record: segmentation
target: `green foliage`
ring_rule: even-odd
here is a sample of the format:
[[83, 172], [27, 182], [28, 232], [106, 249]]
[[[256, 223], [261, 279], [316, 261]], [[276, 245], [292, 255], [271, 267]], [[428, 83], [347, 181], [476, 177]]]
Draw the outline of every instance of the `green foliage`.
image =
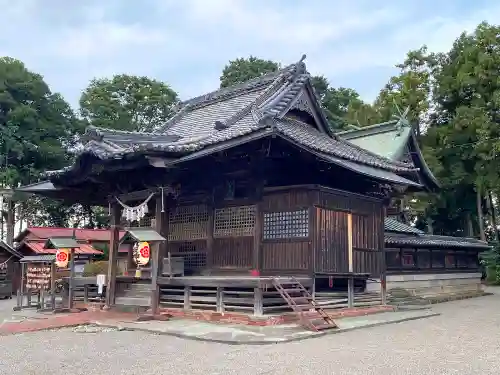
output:
[[280, 69], [280, 65], [277, 63], [270, 60], [266, 60], [251, 56], [248, 58], [238, 58], [229, 62], [229, 64], [225, 66], [220, 77], [220, 87], [222, 88], [227, 87], [248, 81], [248, 80], [262, 76], [269, 73], [274, 72]]
[[500, 285], [500, 248], [498, 244], [491, 250], [484, 252], [480, 254], [480, 265], [484, 268], [486, 275], [486, 281], [490, 284], [496, 285]]
[[109, 244], [104, 242], [105, 243], [101, 243], [97, 242], [92, 244], [94, 248], [103, 252], [103, 255], [99, 257], [104, 260], [107, 260], [109, 256]]
[[123, 74], [114, 76], [110, 79], [94, 79], [83, 93], [80, 100], [81, 114], [89, 123], [95, 126], [130, 131], [151, 131], [159, 127], [171, 117], [174, 105], [178, 102], [177, 94], [167, 84], [145, 77], [132, 76]]
[[107, 274], [108, 270], [108, 261], [98, 261], [90, 263], [89, 263], [85, 265], [84, 270], [82, 276], [95, 276], [99, 274]]
[[65, 166], [70, 160], [69, 149], [75, 146], [77, 135], [82, 129], [82, 122], [77, 120], [69, 105], [62, 98], [59, 94], [51, 92], [41, 76], [28, 70], [22, 62], [8, 57], [2, 57], [0, 61], [0, 125], [0, 153], [2, 157], [0, 163], [0, 181], [3, 186], [15, 187], [36, 181], [40, 172]]

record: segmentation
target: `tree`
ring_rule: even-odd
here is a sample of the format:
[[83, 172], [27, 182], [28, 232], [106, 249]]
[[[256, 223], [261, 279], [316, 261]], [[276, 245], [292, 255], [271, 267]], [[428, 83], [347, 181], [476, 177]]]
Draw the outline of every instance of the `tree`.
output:
[[[1, 187], [14, 188], [34, 182], [38, 180], [40, 172], [61, 168], [70, 163], [71, 157], [69, 150], [74, 148], [78, 139], [78, 135], [82, 129], [82, 123], [75, 116], [70, 107], [59, 94], [51, 92], [48, 86], [40, 75], [29, 71], [21, 61], [4, 56], [0, 61], [0, 156], [0, 181]], [[23, 219], [27, 213], [24, 208], [30, 205], [25, 202], [19, 204], [13, 211], [18, 213], [16, 220]]]
[[82, 94], [80, 101], [80, 110], [82, 117], [94, 126], [124, 130], [149, 132], [158, 128], [172, 116], [174, 107], [178, 101], [178, 95], [165, 83], [146, 77], [141, 77], [122, 74], [116, 75], [110, 79], [105, 78], [92, 80], [90, 84]]
[[[461, 232], [470, 235], [476, 234], [485, 239], [485, 227], [488, 209], [495, 210], [493, 197], [498, 195], [499, 179], [497, 150], [500, 150], [499, 135], [500, 84], [497, 78], [500, 61], [500, 28], [482, 22], [472, 34], [463, 33], [455, 41], [450, 51], [433, 56], [434, 64], [432, 68], [432, 108], [428, 123], [429, 127], [423, 139], [424, 148], [430, 146], [442, 171], [438, 176], [443, 186], [442, 192], [432, 206], [432, 219], [451, 235], [457, 230], [455, 218], [461, 218], [462, 224]], [[495, 212], [490, 212], [491, 219], [495, 216]], [[485, 197], [490, 201], [488, 206]], [[447, 210], [439, 210], [443, 206]]]
[[281, 66], [277, 63], [270, 60], [266, 60], [251, 56], [248, 58], [238, 58], [229, 62], [224, 68], [220, 77], [220, 87], [223, 88], [245, 82], [254, 78], [256, 78], [272, 72], [278, 71]]

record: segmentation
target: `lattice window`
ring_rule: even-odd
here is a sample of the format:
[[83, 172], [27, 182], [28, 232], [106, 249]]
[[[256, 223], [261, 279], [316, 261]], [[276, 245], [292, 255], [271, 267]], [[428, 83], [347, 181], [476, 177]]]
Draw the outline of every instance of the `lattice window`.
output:
[[231, 207], [216, 209], [214, 215], [214, 237], [233, 237], [252, 236], [255, 230], [256, 210], [256, 206], [252, 205], [248, 206]]
[[264, 213], [263, 236], [264, 239], [273, 239], [296, 238], [305, 238], [309, 236], [309, 210], [306, 209], [294, 211]]
[[195, 244], [188, 242], [181, 244], [176, 250], [175, 256], [182, 256], [184, 259], [184, 266], [186, 270], [197, 270], [206, 267], [207, 263], [207, 256], [206, 251], [201, 251], [197, 248]]
[[202, 239], [208, 238], [208, 207], [205, 205], [193, 205], [191, 206], [179, 206], [171, 210], [169, 214], [169, 230], [168, 241], [178, 241]]

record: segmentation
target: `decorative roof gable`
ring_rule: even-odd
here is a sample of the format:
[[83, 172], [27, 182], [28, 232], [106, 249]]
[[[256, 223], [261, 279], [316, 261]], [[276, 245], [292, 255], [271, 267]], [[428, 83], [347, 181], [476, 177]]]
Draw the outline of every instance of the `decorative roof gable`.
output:
[[398, 161], [415, 168], [418, 172], [416, 177], [430, 190], [435, 190], [439, 188], [439, 183], [429, 168], [424, 159], [419, 146], [414, 132], [410, 124], [405, 117], [406, 111], [401, 116], [391, 121], [364, 127], [354, 127], [348, 130], [336, 133], [340, 137], [360, 147], [373, 153], [393, 161]]

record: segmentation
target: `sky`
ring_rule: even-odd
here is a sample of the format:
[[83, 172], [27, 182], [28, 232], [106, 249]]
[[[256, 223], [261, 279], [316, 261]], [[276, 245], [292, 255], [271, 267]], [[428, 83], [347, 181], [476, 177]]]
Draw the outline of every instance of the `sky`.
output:
[[288, 64], [295, 62], [305, 53], [308, 70], [314, 75], [324, 75], [334, 87], [349, 87], [357, 90], [363, 99], [372, 101], [391, 76], [398, 72], [393, 66], [403, 60], [407, 51], [426, 44], [431, 51], [447, 51], [461, 31], [471, 31], [483, 20], [496, 24], [500, 22], [500, 2], [481, 0], [472, 1], [458, 0], [387, 0], [383, 1], [365, 0], [266, 0], [89, 0], [83, 1], [51, 0], [0, 0], [2, 12], [2, 31], [0, 35], [0, 56], [9, 56], [22, 60], [30, 70], [42, 74], [54, 93], [59, 91], [73, 107], [77, 108], [80, 95], [91, 79], [121, 74], [144, 75], [167, 83], [185, 99], [217, 89], [222, 68], [231, 60], [251, 55]]

